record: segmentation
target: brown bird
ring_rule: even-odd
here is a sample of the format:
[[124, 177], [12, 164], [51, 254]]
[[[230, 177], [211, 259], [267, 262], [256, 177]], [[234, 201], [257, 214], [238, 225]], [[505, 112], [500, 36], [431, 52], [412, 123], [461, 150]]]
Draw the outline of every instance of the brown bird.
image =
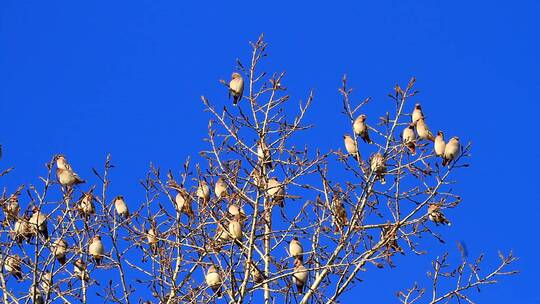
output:
[[284, 187], [276, 178], [273, 178], [269, 179], [266, 186], [267, 186], [267, 195], [271, 198], [273, 205], [279, 205], [280, 207], [284, 207], [284, 203], [285, 193]]
[[[251, 263], [251, 267], [248, 268], [246, 267], [249, 271], [250, 275], [252, 279], [256, 284], [261, 283], [263, 282], [265, 278], [263, 273], [259, 270], [253, 261]], [[247, 266], [247, 262], [246, 260], [246, 264]]]
[[289, 245], [289, 252], [290, 256], [301, 261], [303, 261], [303, 253], [304, 253], [302, 245], [298, 239], [299, 238], [295, 236], [290, 242]]
[[62, 186], [69, 187], [73, 186], [78, 184], [85, 183], [85, 181], [81, 179], [77, 173], [75, 173], [63, 155], [57, 155], [56, 157], [57, 171], [56, 169], [57, 178], [59, 182]]
[[202, 199], [203, 203], [206, 204], [209, 202], [210, 198], [210, 190], [206, 182], [207, 181], [201, 180], [199, 183], [199, 185], [196, 192], [196, 196], [201, 199]]
[[39, 286], [32, 284], [29, 291], [29, 298], [32, 299], [32, 303], [35, 304], [44, 304], [44, 300], [42, 295], [38, 287]]
[[386, 244], [386, 251], [390, 253], [393, 252], [399, 252], [403, 254], [405, 254], [403, 250], [399, 245], [397, 241], [398, 240], [397, 233], [396, 231], [392, 232], [392, 227], [389, 221], [387, 225], [382, 227], [381, 235], [381, 239], [385, 238], [389, 238]]
[[353, 156], [358, 157], [359, 153], [356, 143], [352, 137], [349, 135], [347, 134], [343, 136], [344, 140], [345, 147], [348, 154]]
[[78, 207], [79, 211], [83, 217], [87, 217], [92, 215], [95, 214], [94, 196], [93, 195], [92, 190], [88, 192], [83, 193], [80, 199], [79, 198]]
[[437, 224], [435, 225], [441, 224], [450, 226], [451, 225], [450, 221], [447, 220], [444, 215], [440, 210], [440, 206], [435, 204], [430, 204], [428, 208], [428, 215], [429, 219], [435, 223]]
[[364, 142], [369, 144], [373, 143], [369, 136], [368, 128], [365, 122], [366, 118], [367, 118], [365, 114], [361, 114], [361, 115], [357, 117], [353, 124], [353, 129], [356, 135], [360, 136], [363, 140]]
[[219, 178], [215, 185], [215, 194], [218, 199], [227, 197], [228, 195], [228, 187], [225, 181], [221, 178]]
[[415, 143], [416, 139], [416, 135], [414, 131], [414, 123], [410, 123], [408, 127], [403, 130], [402, 138], [404, 145], [408, 148], [412, 155], [416, 155], [416, 145]]
[[253, 183], [256, 187], [260, 189], [264, 189], [266, 185], [266, 183], [263, 175], [260, 170], [259, 170], [256, 166], [250, 174], [250, 176], [253, 180]]
[[20, 245], [23, 241], [27, 241], [31, 239], [33, 235], [33, 233], [30, 226], [28, 216], [24, 216], [20, 218], [15, 222], [13, 231], [11, 233], [13, 240], [15, 240]]
[[335, 195], [332, 200], [332, 206], [333, 220], [336, 234], [339, 230], [348, 225], [348, 217], [347, 212], [345, 206], [343, 202], [339, 197], [338, 195]]
[[415, 107], [412, 114], [412, 123], [416, 123], [420, 118], [424, 118], [424, 117], [421, 106], [418, 102], [416, 105], [415, 103]]
[[53, 249], [53, 253], [58, 262], [62, 265], [64, 265], [66, 261], [66, 254], [68, 247], [68, 243], [63, 239], [59, 238], [54, 241], [52, 245]]
[[261, 168], [265, 167], [268, 168], [272, 168], [272, 162], [270, 150], [264, 141], [265, 140], [261, 138], [258, 142], [257, 149], [257, 154], [258, 160], [261, 165]]
[[434, 141], [435, 139], [429, 128], [425, 122], [424, 118], [419, 118], [416, 122], [416, 130], [420, 139], [428, 140], [430, 141]]
[[36, 237], [39, 235], [43, 236], [46, 240], [50, 237], [48, 235], [47, 216], [39, 211], [38, 207], [34, 206], [33, 209], [33, 214], [30, 219], [29, 222], [30, 228], [33, 233]]
[[190, 217], [193, 217], [194, 215], [191, 202], [191, 197], [188, 192], [184, 189], [180, 189], [177, 194], [175, 198], [175, 203], [177, 211], [185, 214]]
[[117, 214], [122, 217], [128, 218], [130, 215], [128, 207], [122, 195], [119, 195], [113, 199], [113, 201]]
[[101, 240], [101, 236], [97, 235], [93, 237], [89, 244], [88, 251], [88, 252], [94, 259], [96, 265], [100, 265], [102, 260], [104, 256], [104, 252], [105, 252], [103, 244]]
[[157, 236], [158, 234], [156, 229], [152, 227], [146, 233], [147, 241], [150, 247], [152, 254], [155, 255], [158, 253], [158, 245], [159, 241]]
[[233, 72], [231, 78], [232, 78], [229, 83], [229, 100], [232, 94], [233, 98], [233, 105], [237, 106], [237, 104], [241, 99], [243, 94], [244, 86], [244, 81], [242, 77], [239, 73], [235, 72]]
[[222, 279], [220, 274], [216, 266], [212, 265], [209, 268], [205, 277], [206, 284], [219, 296], [217, 297], [221, 297], [221, 291]]
[[89, 275], [87, 271], [86, 270], [86, 264], [82, 259], [78, 259], [73, 263], [74, 265], [74, 276], [80, 280], [89, 281]]
[[377, 179], [380, 180], [381, 184], [385, 184], [386, 183], [385, 178], [385, 176], [387, 169], [384, 157], [381, 153], [376, 153], [371, 157], [370, 164], [371, 171], [375, 174]]
[[19, 215], [20, 207], [19, 203], [18, 194], [12, 194], [7, 200], [5, 204], [5, 209], [6, 217], [9, 222], [12, 222], [16, 221]]
[[4, 269], [12, 275], [18, 280], [22, 280], [23, 275], [22, 277], [21, 259], [19, 256], [15, 255], [8, 255], [5, 260], [4, 265]]
[[444, 135], [442, 131], [438, 131], [437, 135], [434, 142], [434, 150], [436, 155], [443, 157], [446, 145], [446, 144], [444, 140]]
[[51, 291], [53, 286], [53, 276], [51, 272], [47, 271], [44, 271], [41, 277], [41, 282], [40, 284], [42, 289], [46, 295], [50, 294]]
[[460, 150], [460, 145], [459, 138], [455, 136], [451, 138], [447, 144], [446, 144], [443, 156], [443, 160], [442, 165], [445, 166], [449, 165], [452, 160], [457, 156]]
[[308, 271], [304, 266], [301, 260], [297, 259], [296, 258], [294, 262], [293, 283], [297, 286], [298, 294], [302, 294], [303, 293], [303, 289], [307, 282], [308, 276]]
[[229, 232], [233, 239], [236, 240], [241, 241], [243, 237], [242, 226], [241, 221], [240, 214], [237, 214], [229, 223]]

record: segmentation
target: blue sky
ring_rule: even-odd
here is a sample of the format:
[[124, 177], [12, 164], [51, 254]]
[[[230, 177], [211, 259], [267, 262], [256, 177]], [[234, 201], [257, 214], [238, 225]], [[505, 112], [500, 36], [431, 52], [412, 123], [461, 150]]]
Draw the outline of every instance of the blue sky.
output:
[[216, 80], [229, 77], [237, 58], [247, 63], [250, 51], [248, 42], [264, 32], [269, 45], [269, 57], [264, 66], [267, 71], [287, 71], [286, 83], [293, 100], [306, 97], [310, 89], [315, 89], [315, 104], [306, 119], [316, 125], [304, 143], [324, 150], [341, 148], [343, 131], [350, 127], [341, 113], [341, 102], [337, 91], [342, 73], [347, 73], [358, 99], [373, 96], [367, 111], [383, 114], [387, 94], [396, 82], [405, 84], [412, 75], [417, 78], [418, 97], [432, 125], [444, 126], [445, 131], [473, 144], [471, 167], [459, 173], [459, 182], [454, 188], [465, 198], [461, 207], [448, 213], [455, 225], [444, 231], [447, 245], [434, 244], [428, 257], [405, 256], [399, 268], [370, 273], [345, 299], [360, 298], [372, 303], [396, 302], [395, 292], [423, 278], [430, 267], [429, 259], [445, 251], [456, 253], [455, 240], [464, 240], [472, 257], [484, 251], [489, 261], [496, 262], [496, 250], [513, 250], [520, 259], [516, 267], [522, 271], [518, 278], [504, 279], [499, 286], [485, 288], [475, 297], [479, 303], [540, 303], [540, 296], [533, 286], [540, 286], [539, 238], [540, 190], [540, 143], [538, 139], [540, 106], [540, 3], [536, 1], [505, 2], [501, 1], [383, 1], [306, 4], [274, 1], [260, 2], [182, 3], [178, 1], [7, 1], [0, 2], [0, 111], [2, 119], [0, 142], [3, 147], [2, 168], [13, 165], [17, 168], [0, 183], [11, 190], [21, 183], [38, 183], [37, 176], [44, 173], [43, 164], [58, 152], [65, 153], [82, 174], [91, 175], [91, 166], [101, 165], [107, 153], [111, 153], [116, 166], [113, 189], [133, 197], [141, 193], [137, 181], [144, 176], [150, 161], [164, 168], [179, 168], [184, 159], [207, 146], [202, 140], [207, 130], [208, 113], [204, 112], [199, 96], [205, 94], [216, 103], [226, 102], [222, 87]]

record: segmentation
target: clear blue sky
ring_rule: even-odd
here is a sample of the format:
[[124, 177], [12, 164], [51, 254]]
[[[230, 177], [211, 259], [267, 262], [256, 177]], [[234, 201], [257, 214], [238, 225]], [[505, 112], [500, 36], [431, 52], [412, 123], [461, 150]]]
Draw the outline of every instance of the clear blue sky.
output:
[[205, 148], [204, 137], [209, 116], [204, 112], [199, 96], [204, 93], [215, 103], [226, 103], [226, 95], [217, 80], [229, 77], [237, 58], [248, 62], [249, 41], [264, 32], [270, 45], [266, 68], [269, 72], [287, 70], [286, 82], [293, 99], [304, 98], [312, 87], [316, 90], [315, 103], [307, 119], [316, 125], [306, 143], [326, 149], [341, 148], [341, 136], [349, 127], [341, 113], [341, 104], [337, 91], [342, 73], [347, 73], [359, 99], [371, 95], [376, 102], [368, 106], [371, 113], [385, 112], [386, 95], [396, 82], [404, 83], [412, 76], [416, 77], [421, 101], [432, 125], [444, 126], [445, 131], [473, 144], [472, 166], [458, 175], [461, 182], [454, 187], [464, 198], [463, 205], [448, 214], [455, 225], [443, 231], [447, 244], [434, 246], [427, 257], [404, 256], [397, 268], [370, 273], [345, 299], [361, 299], [367, 303], [396, 303], [395, 292], [423, 279], [430, 266], [429, 259], [447, 250], [456, 254], [455, 239], [466, 242], [471, 257], [485, 251], [489, 263], [496, 262], [496, 250], [513, 250], [520, 260], [516, 265], [523, 273], [475, 295], [479, 303], [539, 303], [540, 269], [539, 258], [540, 170], [540, 3], [535, 1], [372, 1], [335, 4], [295, 4], [289, 1], [194, 3], [175, 1], [26, 1], [3, 0], [0, 4], [0, 110], [2, 122], [0, 141], [5, 150], [0, 167], [16, 166], [15, 171], [0, 182], [12, 191], [20, 183], [38, 183], [37, 176], [44, 173], [43, 164], [56, 153], [63, 152], [82, 175], [91, 176], [91, 166], [100, 166], [107, 153], [112, 153], [114, 165], [113, 188], [133, 201], [142, 193], [137, 181], [143, 177], [151, 161], [164, 168], [178, 168], [185, 158]]

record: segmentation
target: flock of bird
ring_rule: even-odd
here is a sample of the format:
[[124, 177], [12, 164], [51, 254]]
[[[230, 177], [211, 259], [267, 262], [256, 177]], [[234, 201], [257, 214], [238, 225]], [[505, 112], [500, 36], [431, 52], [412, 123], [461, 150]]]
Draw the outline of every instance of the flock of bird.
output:
[[[412, 114], [412, 122], [402, 131], [402, 144], [413, 156], [416, 152], [416, 140], [425, 140], [434, 142], [435, 155], [442, 158], [442, 166], [447, 166], [457, 157], [460, 150], [459, 137], [454, 137], [446, 144], [441, 130], [435, 138], [426, 123], [420, 104], [416, 104]], [[11, 234], [13, 239], [19, 244], [34, 238], [49, 241], [49, 235], [47, 222], [48, 216], [37, 207], [33, 207], [31, 216], [19, 216], [20, 208], [17, 195], [13, 195], [3, 203], [7, 221], [15, 224]], [[260, 165], [253, 170], [252, 177], [255, 185], [263, 189], [273, 205], [284, 206], [285, 186], [275, 178], [267, 179], [261, 175], [261, 168], [272, 168], [271, 152], [262, 139], [257, 144], [257, 155]], [[222, 241], [231, 240], [235, 242], [241, 242], [243, 238], [242, 224], [246, 217], [244, 210], [231, 202], [228, 208], [228, 224], [218, 223], [215, 236]], [[302, 293], [308, 278], [308, 271], [303, 262], [304, 249], [298, 238], [294, 237], [289, 243], [289, 254], [293, 261], [292, 281], [297, 287], [298, 292]], [[63, 155], [56, 155], [55, 160], [57, 181], [66, 189], [85, 182], [74, 170]], [[101, 264], [106, 252], [100, 235], [94, 235], [88, 245], [87, 252], [97, 266]], [[378, 152], [370, 157], [370, 169], [381, 183], [385, 183], [386, 166], [385, 155]], [[245, 83], [240, 73], [233, 73], [229, 85], [229, 96], [233, 98], [233, 104], [237, 105], [242, 98]], [[205, 275], [205, 283], [219, 295], [223, 278], [218, 266], [211, 264]], [[191, 196], [184, 188], [176, 188], [178, 192], [174, 200], [178, 211], [192, 217]], [[94, 198], [91, 190], [82, 194], [77, 207], [82, 216], [88, 217], [95, 214]], [[366, 122], [367, 116], [362, 114], [353, 122], [353, 132], [369, 145], [373, 143], [369, 135], [369, 128]], [[50, 242], [52, 252], [59, 263], [63, 265], [67, 262], [66, 256], [69, 246], [66, 240], [58, 238]], [[19, 280], [23, 279], [20, 256], [13, 254], [5, 258], [4, 269]], [[347, 225], [347, 213], [342, 201], [337, 197], [333, 197], [332, 206], [336, 219], [336, 226]], [[211, 201], [211, 191], [207, 181], [200, 180], [195, 195], [204, 205]], [[428, 208], [428, 218], [437, 224], [450, 224], [440, 210], [440, 205], [430, 204]], [[122, 196], [117, 196], [112, 200], [117, 216], [128, 218], [130, 214], [127, 204]], [[88, 281], [89, 277], [84, 260], [79, 258], [73, 261], [73, 273], [79, 279]], [[157, 230], [153, 227], [145, 231], [147, 241], [154, 254], [158, 249], [159, 240]], [[221, 178], [214, 184], [214, 194], [219, 199], [229, 197], [227, 182]], [[344, 142], [347, 153], [360, 159], [357, 142], [349, 135], [344, 135]], [[263, 274], [252, 264], [251, 275], [257, 283], [263, 282]], [[46, 276], [52, 276], [48, 272]]]

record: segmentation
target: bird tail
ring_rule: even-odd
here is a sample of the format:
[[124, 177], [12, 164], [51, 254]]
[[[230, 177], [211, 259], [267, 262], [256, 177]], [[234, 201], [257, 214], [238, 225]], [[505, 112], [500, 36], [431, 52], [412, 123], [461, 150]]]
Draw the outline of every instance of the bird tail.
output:
[[237, 106], [238, 102], [240, 98], [240, 95], [234, 95], [233, 93], [233, 106]]
[[61, 256], [57, 257], [57, 261], [62, 265], [64, 265], [66, 262], [66, 256], [64, 255], [65, 256]]
[[447, 166], [449, 162], [449, 160], [443, 156], [442, 166]]

